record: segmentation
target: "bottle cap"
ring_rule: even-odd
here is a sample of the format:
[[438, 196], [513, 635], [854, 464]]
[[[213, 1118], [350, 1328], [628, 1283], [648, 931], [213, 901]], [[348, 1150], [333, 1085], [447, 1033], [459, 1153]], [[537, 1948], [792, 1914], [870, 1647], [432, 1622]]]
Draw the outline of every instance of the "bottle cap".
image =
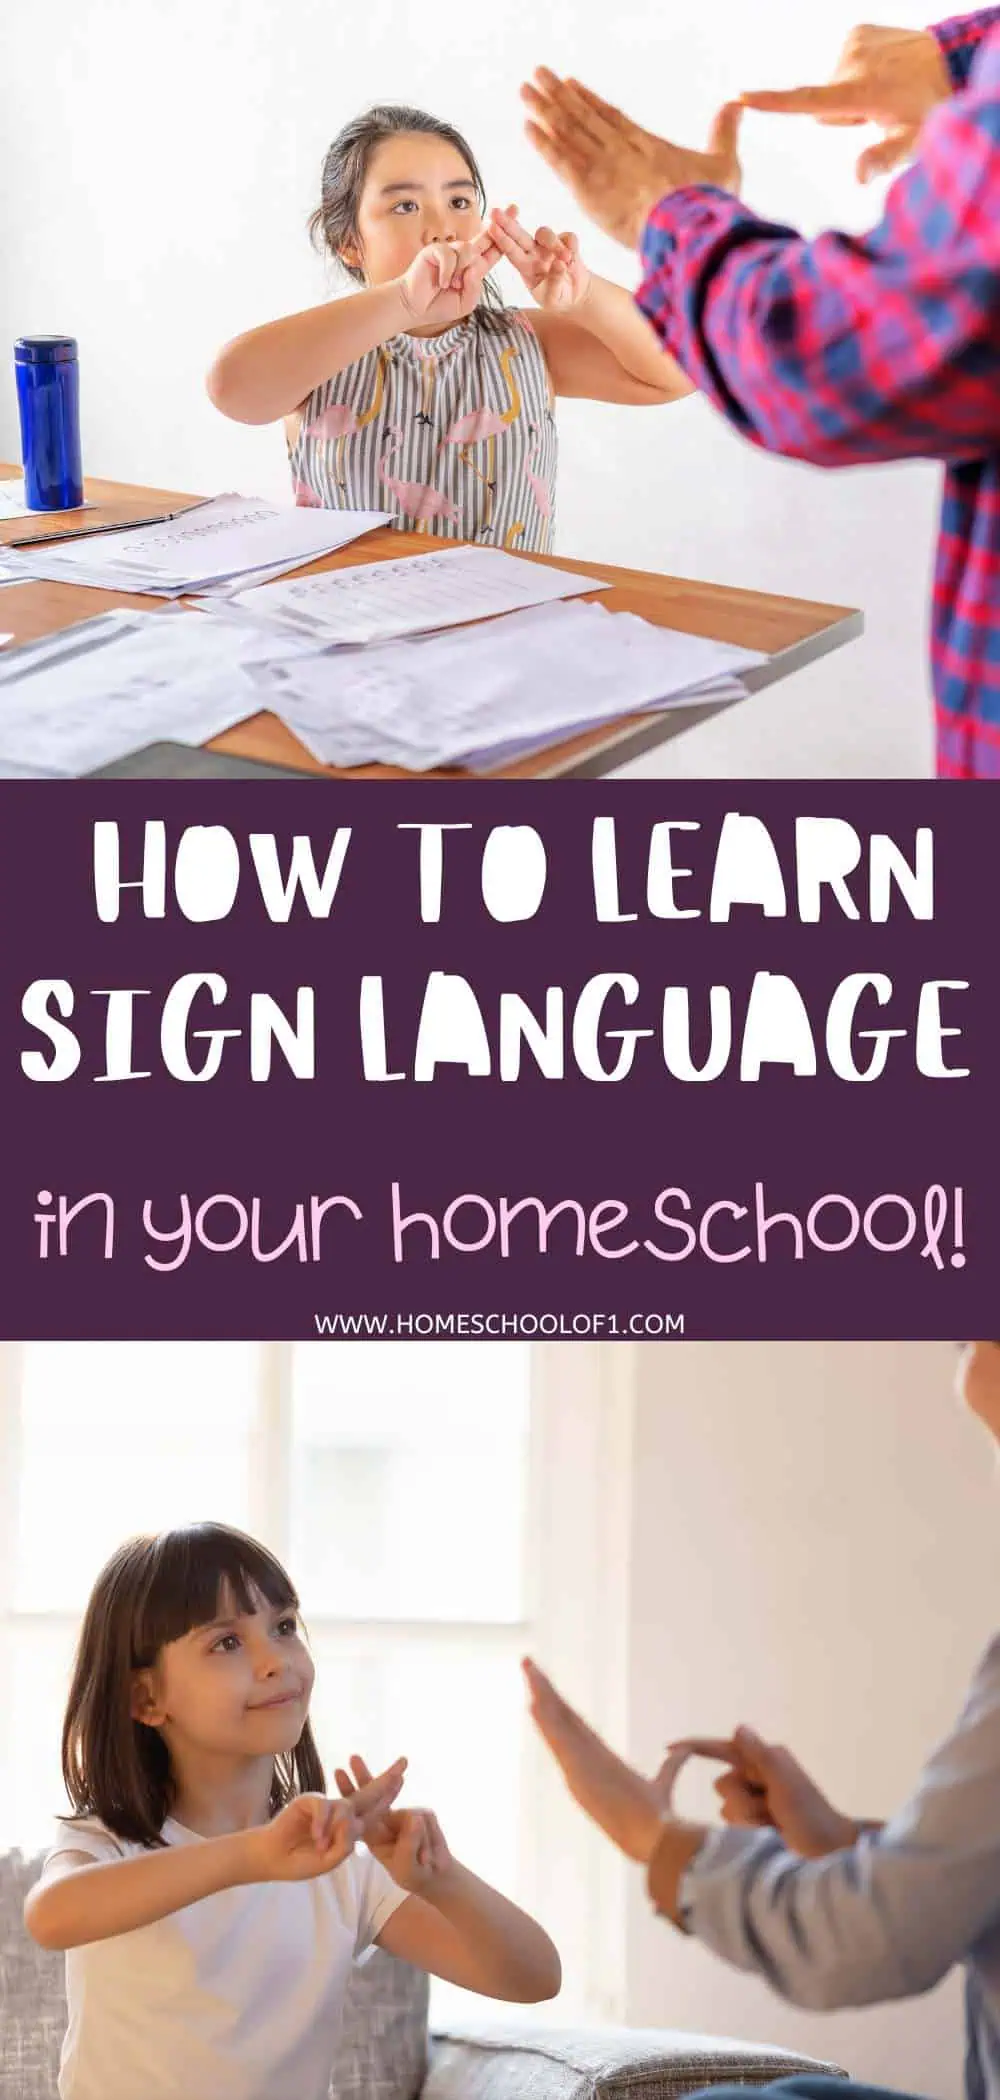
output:
[[15, 345], [15, 363], [44, 364], [76, 361], [78, 354], [77, 340], [69, 336], [44, 335], [19, 339]]

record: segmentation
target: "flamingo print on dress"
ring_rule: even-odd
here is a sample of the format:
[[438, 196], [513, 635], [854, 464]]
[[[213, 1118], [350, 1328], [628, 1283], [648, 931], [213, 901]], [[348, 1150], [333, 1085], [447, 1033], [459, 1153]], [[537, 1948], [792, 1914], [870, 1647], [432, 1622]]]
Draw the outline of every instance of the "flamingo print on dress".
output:
[[533, 464], [542, 445], [542, 434], [535, 423], [530, 428], [532, 443], [524, 471], [541, 516], [547, 519], [552, 515], [552, 505], [549, 490], [545, 482], [534, 470]]
[[336, 441], [335, 476], [338, 487], [343, 490], [347, 486], [343, 477], [343, 450], [346, 437], [355, 435], [373, 421], [379, 414], [383, 401], [387, 363], [384, 350], [378, 349], [376, 382], [370, 403], [364, 411], [357, 411], [346, 403], [338, 402], [330, 403], [307, 427], [305, 434], [308, 438], [330, 442]]
[[[548, 371], [539, 342], [519, 313], [503, 311], [478, 315], [429, 349], [419, 340], [401, 335], [318, 385], [288, 429], [292, 476], [300, 502], [391, 511], [394, 526], [435, 536], [546, 552], [552, 537], [557, 444]], [[534, 484], [548, 492], [548, 514]]]
[[[459, 417], [446, 432], [440, 443], [457, 445], [462, 462], [486, 485], [487, 497], [483, 525], [486, 530], [492, 522], [493, 502], [496, 491], [496, 440], [521, 414], [522, 402], [513, 373], [513, 361], [520, 353], [512, 344], [501, 355], [500, 364], [508, 394], [508, 407], [503, 412], [483, 406]], [[487, 466], [485, 476], [465, 448], [486, 439], [488, 443]]]
[[402, 481], [390, 474], [388, 466], [391, 455], [399, 449], [405, 434], [400, 425], [391, 425], [387, 430], [379, 471], [379, 479], [392, 492], [404, 514], [417, 520], [417, 530], [426, 530], [434, 518], [441, 518], [453, 523], [459, 522], [460, 514], [455, 504], [443, 493], [426, 484], [410, 481]]
[[[547, 520], [552, 516], [552, 505], [549, 490], [544, 480], [534, 471], [532, 463], [543, 444], [542, 434], [537, 424], [533, 423], [528, 427], [533, 441], [523, 471], [541, 517]], [[505, 549], [511, 550], [524, 533], [526, 524], [519, 520], [509, 527], [503, 542]]]
[[[548, 487], [544, 479], [534, 471], [533, 463], [543, 445], [543, 437], [538, 425], [532, 422], [529, 427], [532, 443], [523, 471], [541, 517], [547, 520], [552, 516], [552, 504]], [[510, 526], [504, 538], [504, 549], [512, 549], [525, 530], [524, 521], [517, 521]]]

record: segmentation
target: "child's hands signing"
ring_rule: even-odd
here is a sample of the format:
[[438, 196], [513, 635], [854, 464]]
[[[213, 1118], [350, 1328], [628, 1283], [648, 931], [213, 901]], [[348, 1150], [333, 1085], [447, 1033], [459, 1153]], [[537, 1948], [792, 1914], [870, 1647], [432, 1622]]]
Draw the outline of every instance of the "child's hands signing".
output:
[[[416, 1809], [398, 1810], [389, 1805], [365, 1819], [362, 1834], [364, 1843], [397, 1884], [411, 1893], [418, 1893], [447, 1873], [454, 1863], [439, 1823], [431, 1811]], [[371, 1783], [371, 1775], [363, 1759], [355, 1755], [351, 1760], [351, 1775], [344, 1769], [338, 1769], [335, 1776], [345, 1803], [349, 1806], [363, 1797]]]
[[315, 1792], [296, 1796], [266, 1824], [246, 1832], [247, 1880], [306, 1880], [331, 1871], [348, 1857], [358, 1840], [366, 1839], [369, 1826], [387, 1812], [403, 1783], [405, 1760], [400, 1759], [376, 1779], [366, 1771], [364, 1784], [352, 1791], [350, 1799], [335, 1801]]
[[591, 275], [581, 258], [576, 235], [569, 232], [558, 234], [544, 225], [533, 235], [519, 222], [515, 206], [502, 210], [495, 207], [490, 216], [488, 231], [496, 248], [515, 268], [538, 305], [549, 311], [568, 311], [581, 304], [589, 288]]
[[397, 285], [409, 318], [414, 324], [449, 326], [471, 314], [478, 302], [483, 283], [489, 271], [499, 259], [500, 250], [493, 237], [491, 228], [485, 228], [475, 239], [467, 242], [436, 241], [425, 243]]

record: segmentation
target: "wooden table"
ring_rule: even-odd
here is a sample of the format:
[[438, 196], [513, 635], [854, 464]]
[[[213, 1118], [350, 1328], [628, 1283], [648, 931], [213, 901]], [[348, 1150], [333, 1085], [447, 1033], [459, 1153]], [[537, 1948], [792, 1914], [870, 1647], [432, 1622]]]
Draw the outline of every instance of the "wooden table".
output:
[[[752, 693], [783, 679], [858, 637], [864, 629], [860, 611], [566, 558], [530, 555], [522, 557], [599, 578], [611, 585], [597, 600], [613, 611], [631, 611], [654, 623], [766, 653], [769, 661], [744, 676]], [[599, 778], [718, 713], [718, 703], [703, 703], [614, 720], [498, 769], [494, 777], [544, 780]], [[42, 581], [0, 590], [0, 626], [19, 642], [35, 639], [115, 608], [166, 610], [164, 600]], [[212, 741], [209, 748], [336, 777], [414, 778], [400, 769], [374, 765], [352, 770], [347, 776], [318, 764], [276, 716], [259, 712]], [[90, 479], [85, 488], [91, 508], [51, 523], [63, 538], [88, 524], [180, 508], [196, 499], [171, 492]], [[303, 574], [430, 550], [442, 542], [385, 527], [297, 573]], [[24, 535], [26, 520], [0, 519], [0, 547]], [[468, 778], [461, 768], [450, 768], [420, 778]], [[17, 467], [0, 465], [0, 478], [16, 476]]]

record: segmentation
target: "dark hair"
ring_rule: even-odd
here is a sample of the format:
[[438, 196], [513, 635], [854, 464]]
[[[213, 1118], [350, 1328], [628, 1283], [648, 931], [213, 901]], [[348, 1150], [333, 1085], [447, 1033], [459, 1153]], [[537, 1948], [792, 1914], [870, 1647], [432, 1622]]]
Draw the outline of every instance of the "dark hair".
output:
[[[343, 260], [343, 247], [358, 241], [358, 217], [364, 184], [375, 148], [386, 139], [413, 133], [435, 137], [451, 145], [466, 164], [475, 186], [480, 212], [486, 211], [486, 191], [479, 165], [464, 136], [456, 128], [420, 110], [403, 105], [375, 105], [344, 126], [326, 152], [321, 179], [321, 202], [308, 221], [309, 233], [315, 247], [330, 254], [356, 283], [364, 283], [364, 270]], [[487, 281], [483, 293], [496, 299], [495, 289]]]
[[[129, 1540], [114, 1553], [98, 1577], [88, 1603], [76, 1651], [62, 1737], [62, 1770], [67, 1793], [77, 1816], [96, 1815], [115, 1835], [150, 1846], [160, 1844], [162, 1825], [170, 1813], [174, 1792], [167, 1748], [157, 1730], [134, 1720], [130, 1711], [133, 1673], [154, 1664], [163, 1647], [216, 1617], [222, 1595], [228, 1593], [240, 1613], [258, 1610], [261, 1597], [273, 1608], [298, 1610], [298, 1597], [285, 1571], [267, 1549], [241, 1532], [215, 1523], [201, 1523]], [[323, 1769], [308, 1720], [294, 1749], [276, 1758], [269, 1806], [273, 1815], [299, 1792], [326, 1792]]]

